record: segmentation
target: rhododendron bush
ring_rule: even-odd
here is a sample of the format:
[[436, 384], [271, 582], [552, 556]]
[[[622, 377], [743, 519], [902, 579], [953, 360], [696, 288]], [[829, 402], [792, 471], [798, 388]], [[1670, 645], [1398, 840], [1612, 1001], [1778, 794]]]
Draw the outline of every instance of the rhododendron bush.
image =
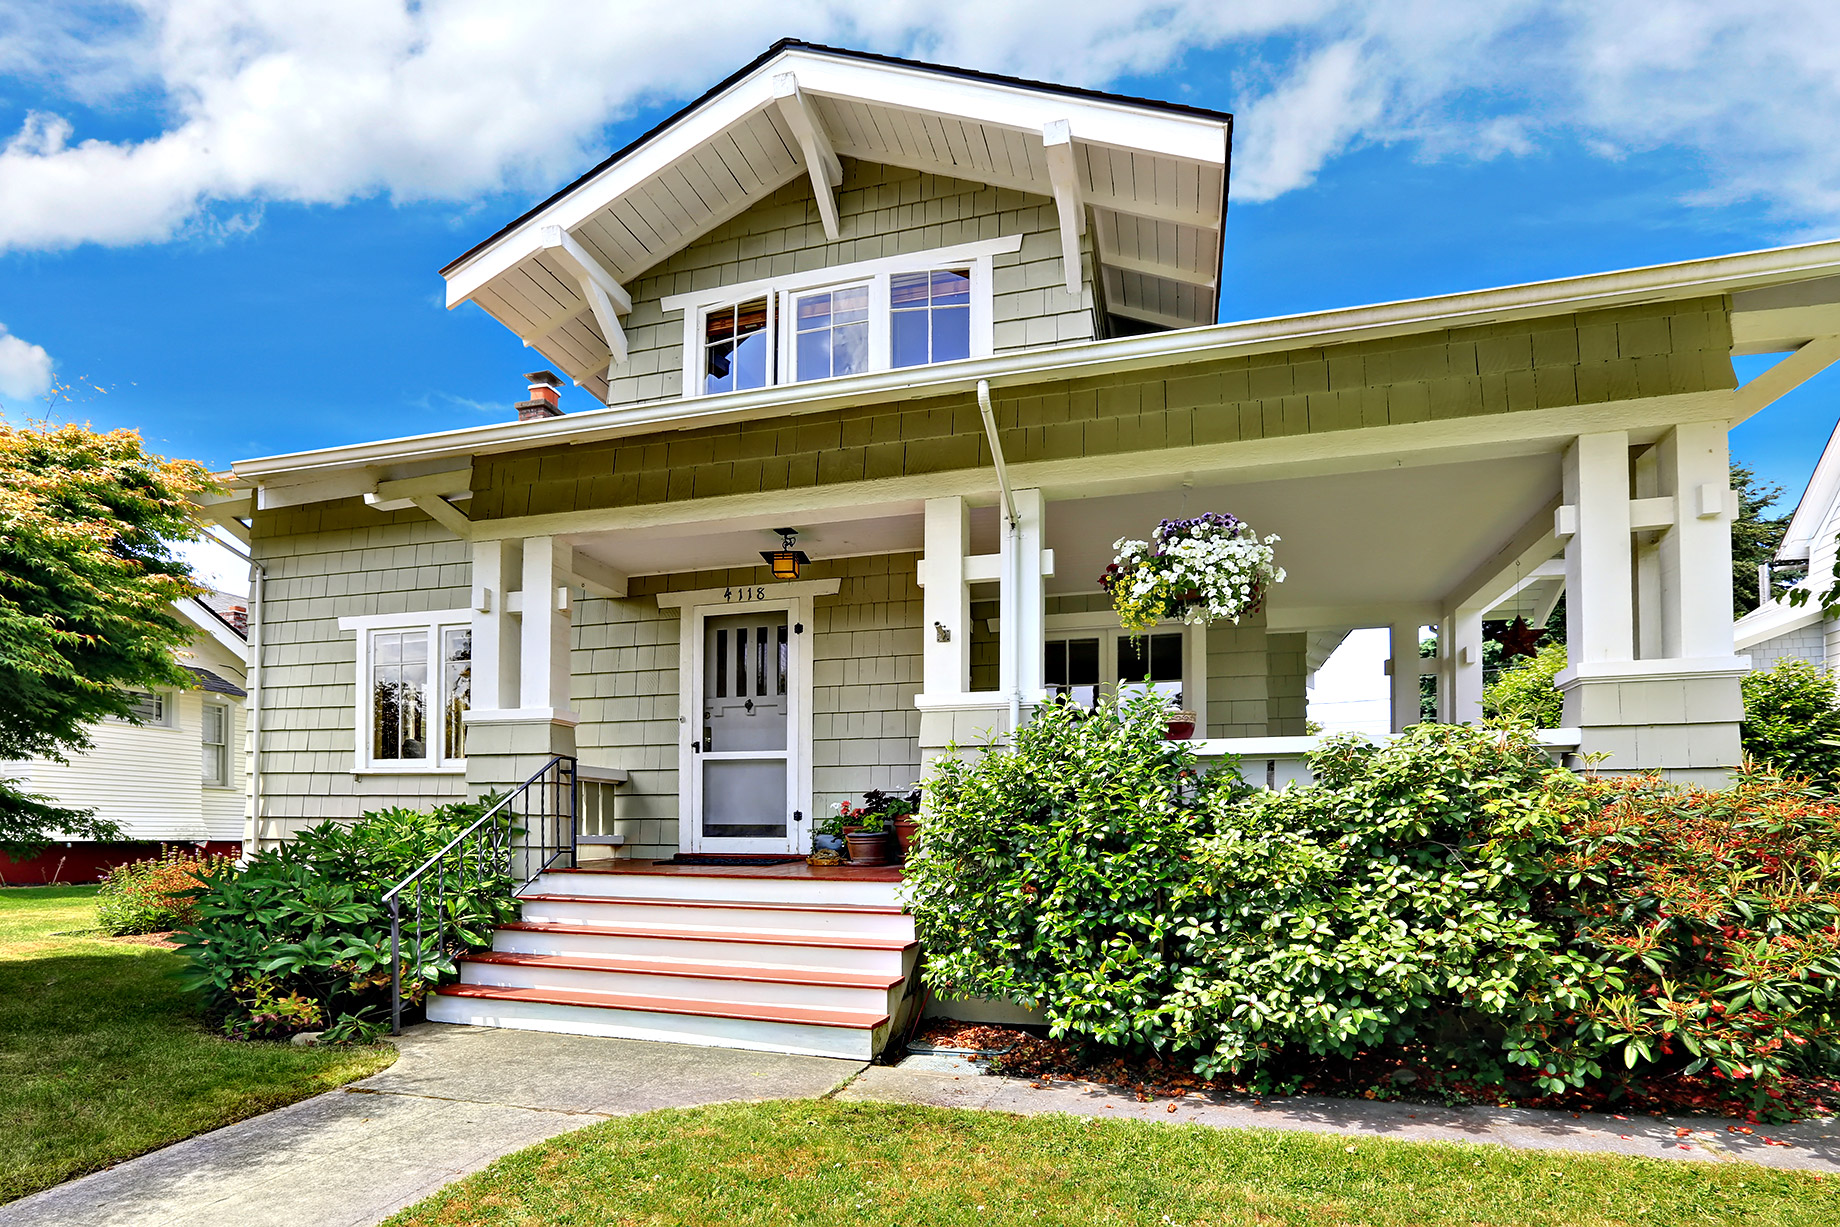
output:
[[1382, 747], [1350, 737], [1330, 739], [1312, 759], [1316, 785], [1257, 793], [1211, 776], [1185, 743], [1164, 741], [1153, 703], [1051, 708], [1004, 748], [937, 766], [920, 848], [906, 874], [933, 991], [1036, 1004], [1056, 1035], [1114, 1051], [1165, 1052], [1218, 1076], [1402, 1053], [1447, 1085], [1494, 1086], [1525, 1099], [1654, 1097], [1658, 1085], [1674, 1103], [1781, 1117], [1808, 1109], [1835, 1086], [1840, 997], [1840, 807], [1766, 774], [1745, 774], [1726, 792], [1674, 788], [1651, 778], [1589, 779], [1554, 765], [1527, 730], [1420, 725]]

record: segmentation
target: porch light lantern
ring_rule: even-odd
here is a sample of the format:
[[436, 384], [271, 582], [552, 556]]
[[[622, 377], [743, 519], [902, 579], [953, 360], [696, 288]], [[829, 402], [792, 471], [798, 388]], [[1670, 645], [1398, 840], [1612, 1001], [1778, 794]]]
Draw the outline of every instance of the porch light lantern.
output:
[[761, 551], [762, 558], [770, 565], [773, 577], [777, 580], [796, 580], [799, 576], [801, 567], [811, 561], [805, 552], [796, 549], [797, 529], [779, 528], [771, 530], [782, 537], [782, 547], [777, 550]]

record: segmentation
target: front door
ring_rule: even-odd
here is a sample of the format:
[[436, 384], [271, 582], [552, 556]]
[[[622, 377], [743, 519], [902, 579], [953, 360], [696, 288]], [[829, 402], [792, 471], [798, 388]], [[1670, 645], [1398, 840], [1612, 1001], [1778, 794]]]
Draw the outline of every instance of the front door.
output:
[[795, 707], [801, 663], [792, 634], [790, 610], [784, 607], [731, 614], [711, 614], [701, 618], [700, 729], [692, 725], [691, 762], [693, 766], [690, 851], [780, 853], [796, 851], [795, 840], [803, 836], [803, 822], [795, 820], [798, 745]]

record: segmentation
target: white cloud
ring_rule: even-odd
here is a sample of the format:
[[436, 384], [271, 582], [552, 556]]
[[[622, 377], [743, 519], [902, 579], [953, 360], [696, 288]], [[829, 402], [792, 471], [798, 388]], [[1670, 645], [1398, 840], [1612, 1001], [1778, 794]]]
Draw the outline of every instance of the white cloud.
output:
[[[1484, 6], [1453, 0], [978, 0], [891, 0], [874, 7], [829, 0], [783, 0], [775, 4], [463, 0], [145, 0], [126, 17], [110, 5], [20, 0], [0, 20], [0, 73], [35, 83], [51, 100], [0, 143], [0, 250], [159, 241], [277, 201], [336, 204], [367, 195], [462, 201], [496, 189], [546, 187], [595, 160], [607, 125], [648, 104], [690, 97], [790, 29], [812, 39], [1093, 86], [1166, 69], [1192, 50], [1223, 49], [1241, 65], [1222, 90], [1200, 92], [1239, 111], [1235, 198], [1265, 201], [1309, 183], [1331, 157], [1366, 142], [1408, 142], [1430, 157], [1516, 155], [1560, 139], [1615, 155], [1666, 146], [1688, 150], [1706, 169], [1702, 201], [1763, 200], [1793, 225], [1833, 224], [1840, 208], [1840, 6], [1808, 0], [1497, 0]], [[145, 139], [92, 140], [52, 109], [69, 104], [111, 108], [150, 129]]]
[[30, 343], [8, 332], [4, 325], [0, 325], [0, 406], [9, 400], [30, 400], [45, 396], [52, 384], [53, 360], [42, 346]]

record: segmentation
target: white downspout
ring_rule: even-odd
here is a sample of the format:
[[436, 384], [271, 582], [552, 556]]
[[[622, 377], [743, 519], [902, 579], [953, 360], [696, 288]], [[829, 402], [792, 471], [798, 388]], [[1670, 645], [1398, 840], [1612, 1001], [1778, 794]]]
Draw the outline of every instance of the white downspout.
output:
[[[1022, 551], [1020, 522], [1007, 474], [1007, 469], [994, 419], [988, 380], [980, 379], [977, 384], [977, 398], [1005, 508], [1010, 543], [1009, 556], [1009, 574], [1004, 581], [1011, 595], [1005, 629], [1020, 640], [1020, 612]], [[1020, 725], [1022, 698], [1022, 671], [1019, 647], [1012, 650], [1012, 674], [1008, 706], [1008, 727], [1012, 741]]]

